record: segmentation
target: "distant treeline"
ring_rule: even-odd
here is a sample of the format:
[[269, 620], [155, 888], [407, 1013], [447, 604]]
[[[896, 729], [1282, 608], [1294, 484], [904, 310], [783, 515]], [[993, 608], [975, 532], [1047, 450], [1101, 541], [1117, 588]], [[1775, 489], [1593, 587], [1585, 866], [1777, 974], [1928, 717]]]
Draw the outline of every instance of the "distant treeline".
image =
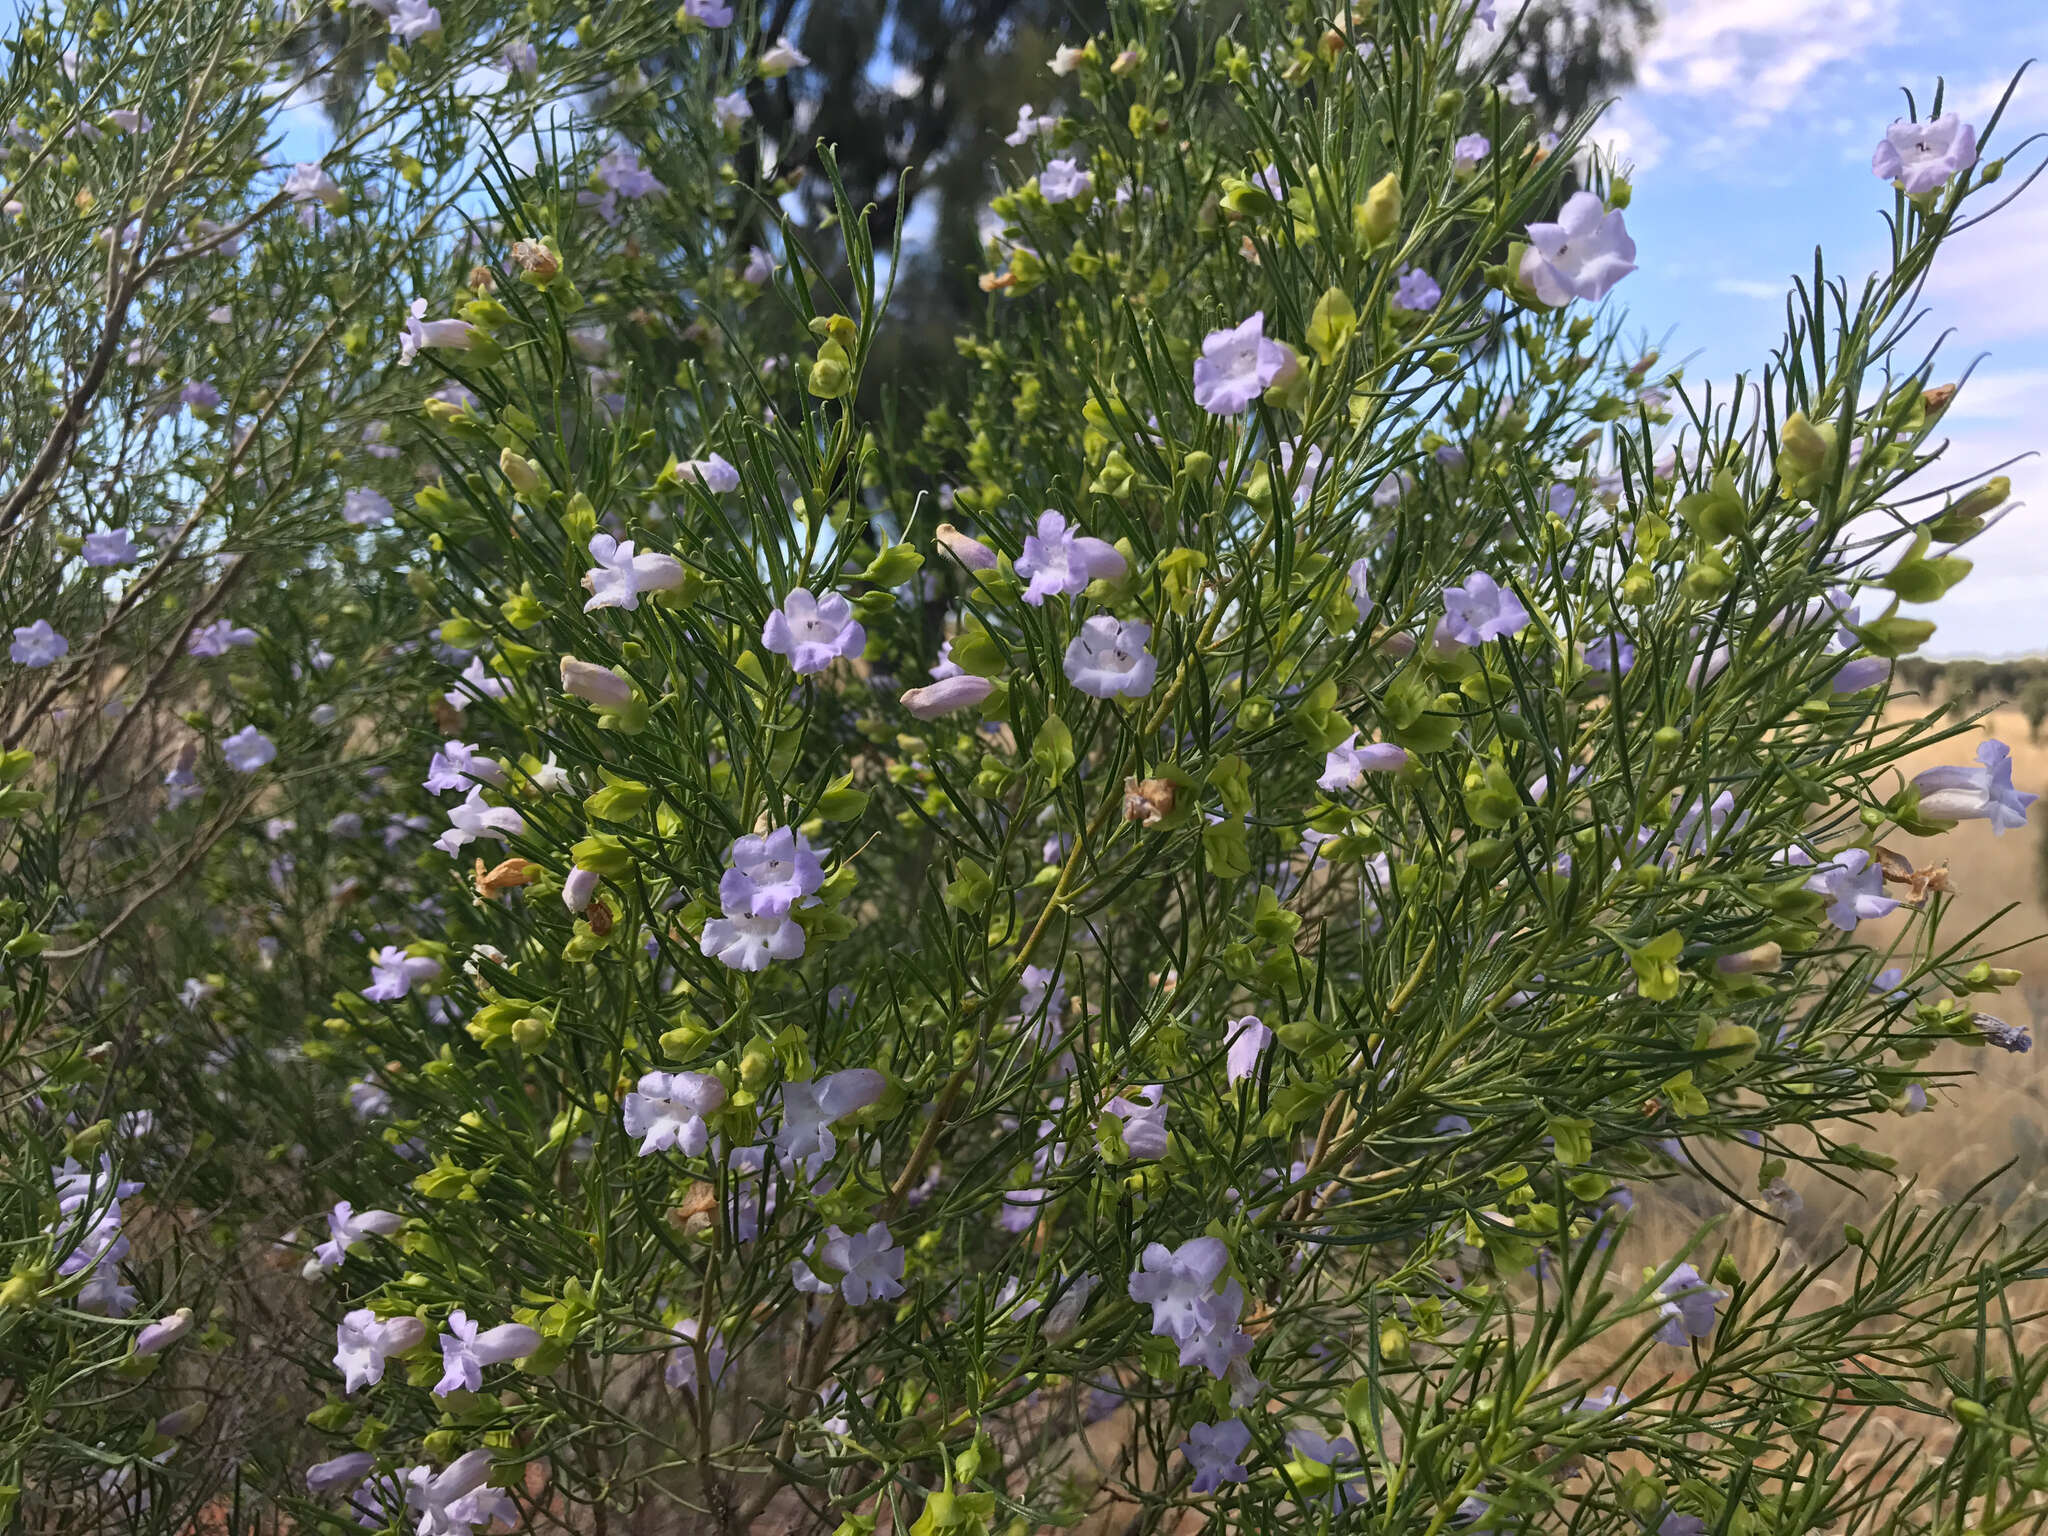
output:
[[1963, 659], [1942, 662], [1915, 657], [1900, 661], [1897, 680], [1907, 690], [1918, 693], [1929, 702], [1955, 702], [1971, 707], [2008, 703], [2021, 711], [2037, 741], [2048, 718], [2048, 656], [1994, 661]]

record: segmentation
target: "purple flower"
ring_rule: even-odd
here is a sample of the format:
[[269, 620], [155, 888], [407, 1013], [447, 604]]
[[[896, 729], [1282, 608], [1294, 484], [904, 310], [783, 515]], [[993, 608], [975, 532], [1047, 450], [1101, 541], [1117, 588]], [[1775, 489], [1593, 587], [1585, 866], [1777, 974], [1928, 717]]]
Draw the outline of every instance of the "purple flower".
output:
[[1460, 586], [1445, 588], [1446, 615], [1436, 628], [1437, 643], [1470, 646], [1519, 633], [1530, 621], [1530, 616], [1513, 590], [1503, 588], [1488, 574], [1476, 571]]
[[836, 658], [860, 656], [866, 644], [865, 630], [852, 616], [850, 601], [835, 591], [818, 598], [804, 587], [792, 588], [780, 608], [772, 612], [763, 627], [762, 642], [767, 649], [788, 659], [799, 677], [823, 671]]
[[706, 921], [700, 943], [701, 951], [729, 968], [749, 972], [760, 972], [774, 960], [793, 960], [803, 956], [805, 945], [803, 929], [786, 916], [742, 917], [723, 916]]
[[876, 1221], [862, 1234], [847, 1234], [833, 1226], [820, 1252], [821, 1260], [841, 1272], [840, 1291], [849, 1306], [863, 1306], [870, 1300], [889, 1300], [903, 1294], [904, 1250], [893, 1242], [887, 1223]]
[[1370, 594], [1370, 568], [1368, 560], [1361, 556], [1348, 567], [1347, 581], [1360, 624], [1367, 621], [1374, 609], [1374, 602]]
[[392, 516], [392, 505], [384, 495], [372, 488], [357, 488], [345, 493], [342, 514], [344, 522], [355, 527], [375, 526], [390, 521]]
[[1521, 264], [1519, 277], [1546, 305], [1561, 306], [1576, 298], [1597, 302], [1635, 267], [1636, 246], [1627, 232], [1621, 210], [1609, 211], [1595, 193], [1581, 191], [1566, 200], [1555, 223], [1539, 222], [1527, 226], [1530, 243]]
[[1411, 312], [1421, 312], [1434, 309], [1442, 297], [1442, 290], [1428, 273], [1419, 268], [1410, 267], [1400, 275], [1392, 302], [1396, 309]]
[[1157, 660], [1147, 648], [1151, 633], [1150, 625], [1139, 621], [1121, 622], [1106, 614], [1088, 618], [1065, 652], [1064, 669], [1068, 680], [1080, 691], [1094, 698], [1141, 697], [1149, 693], [1156, 678]]
[[1217, 330], [1205, 338], [1202, 357], [1194, 364], [1193, 384], [1196, 403], [1210, 414], [1222, 416], [1240, 415], [1277, 378], [1289, 359], [1285, 348], [1263, 336], [1263, 311], [1254, 313], [1237, 327]]
[[1481, 134], [1474, 133], [1458, 137], [1453, 146], [1453, 162], [1455, 171], [1471, 171], [1490, 153], [1491, 145], [1489, 139]]
[[97, 568], [116, 567], [135, 563], [141, 558], [142, 550], [133, 543], [126, 529], [115, 529], [89, 534], [83, 539], [81, 553], [86, 566]]
[[221, 750], [224, 758], [233, 770], [242, 773], [254, 772], [274, 760], [277, 754], [276, 745], [252, 725], [244, 728], [222, 741]]
[[719, 892], [722, 907], [727, 916], [784, 917], [794, 906], [815, 904], [814, 896], [824, 881], [820, 854], [829, 850], [815, 850], [802, 833], [784, 826], [761, 836], [739, 837], [728, 850], [728, 866], [721, 878]]
[[1085, 199], [1093, 193], [1093, 176], [1080, 169], [1073, 159], [1052, 159], [1046, 166], [1039, 179], [1040, 191], [1047, 204], [1055, 204]]
[[1246, 1015], [1231, 1024], [1228, 1040], [1226, 1070], [1228, 1081], [1234, 1083], [1249, 1079], [1256, 1073], [1259, 1062], [1273, 1039], [1273, 1032], [1254, 1015]]
[[1039, 514], [1034, 533], [1027, 535], [1015, 570], [1030, 583], [1023, 595], [1026, 603], [1040, 607], [1049, 596], [1078, 596], [1092, 580], [1121, 580], [1128, 568], [1125, 557], [1105, 540], [1084, 535], [1069, 527], [1061, 513], [1048, 509]]
[[1134, 1098], [1120, 1095], [1109, 1100], [1104, 1106], [1105, 1113], [1116, 1116], [1121, 1122], [1124, 1143], [1132, 1158], [1139, 1160], [1155, 1160], [1165, 1155], [1169, 1144], [1169, 1133], [1166, 1127], [1167, 1102], [1163, 1086], [1155, 1084], [1136, 1090]]
[[989, 679], [957, 672], [925, 687], [908, 690], [901, 695], [902, 705], [919, 720], [931, 721], [960, 710], [980, 706], [992, 693], [994, 685]]
[[1251, 1432], [1241, 1420], [1233, 1418], [1220, 1424], [1194, 1423], [1189, 1426], [1187, 1437], [1177, 1448], [1189, 1463], [1195, 1475], [1189, 1489], [1198, 1495], [1213, 1492], [1224, 1482], [1243, 1482], [1250, 1476], [1241, 1459], [1251, 1443]]
[[1406, 767], [1409, 760], [1407, 752], [1399, 746], [1386, 743], [1369, 743], [1362, 747], [1358, 746], [1359, 733], [1354, 731], [1345, 741], [1327, 753], [1324, 772], [1318, 779], [1318, 786], [1328, 792], [1355, 790], [1361, 787], [1366, 772], [1396, 772]]
[[375, 1457], [371, 1452], [355, 1451], [313, 1465], [307, 1471], [305, 1480], [310, 1493], [322, 1495], [355, 1487], [363, 1481], [375, 1464]]
[[1953, 821], [1987, 819], [1995, 835], [2023, 826], [2036, 795], [2017, 791], [2013, 785], [2010, 749], [1998, 740], [1986, 740], [1977, 748], [1978, 765], [1944, 765], [1917, 774], [1912, 783], [1919, 792], [1919, 815], [1931, 820]]
[[397, 0], [388, 22], [391, 33], [405, 43], [439, 39], [443, 30], [442, 19], [437, 9], [425, 0]]
[[[1886, 917], [1898, 907], [1898, 900], [1883, 895], [1884, 881], [1882, 867], [1873, 861], [1867, 849], [1849, 847], [1836, 855], [1805, 882], [1805, 890], [1828, 897], [1827, 917], [1844, 932], [1853, 932], [1860, 921]], [[1796, 866], [1813, 866], [1812, 858], [1796, 846], [1786, 851], [1785, 861]]]
[[736, 468], [715, 451], [705, 458], [679, 461], [675, 469], [675, 477], [686, 483], [695, 483], [714, 493], [726, 493], [738, 489], [741, 479]]
[[1872, 170], [1879, 178], [1899, 183], [1908, 195], [1916, 196], [1932, 192], [1954, 176], [1972, 167], [1978, 160], [1975, 127], [1962, 122], [1956, 113], [1945, 113], [1924, 123], [1898, 119], [1887, 130], [1872, 156]]
[[1610, 633], [1593, 637], [1582, 644], [1581, 651], [1585, 663], [1589, 670], [1597, 674], [1626, 675], [1635, 664], [1636, 654], [1634, 646], [1618, 630]]
[[623, 1102], [623, 1128], [629, 1136], [641, 1137], [640, 1157], [657, 1151], [679, 1149], [689, 1156], [702, 1156], [708, 1147], [709, 1133], [704, 1117], [721, 1109], [728, 1098], [723, 1084], [716, 1077], [703, 1073], [649, 1071], [638, 1080], [637, 1091], [628, 1093]]
[[203, 658], [224, 656], [229, 649], [254, 645], [260, 636], [252, 628], [233, 626], [229, 620], [223, 619], [195, 628], [187, 642], [188, 655]]
[[1714, 1330], [1716, 1322], [1715, 1310], [1720, 1302], [1727, 1299], [1727, 1293], [1708, 1287], [1693, 1265], [1684, 1264], [1677, 1267], [1659, 1288], [1658, 1295], [1663, 1298], [1659, 1310], [1665, 1321], [1658, 1334], [1659, 1340], [1665, 1344], [1682, 1347], [1688, 1340], [1708, 1337]]
[[1988, 1013], [1972, 1013], [1972, 1021], [1987, 1044], [2012, 1053], [2025, 1053], [2031, 1049], [2032, 1041], [2030, 1033], [2024, 1026], [2012, 1025]]
[[781, 1124], [774, 1139], [777, 1156], [787, 1170], [801, 1166], [813, 1178], [835, 1152], [837, 1144], [830, 1128], [834, 1123], [880, 1101], [888, 1086], [882, 1072], [868, 1068], [853, 1068], [835, 1072], [821, 1079], [784, 1082], [780, 1091]]
[[409, 956], [401, 947], [386, 945], [372, 959], [372, 984], [360, 994], [367, 999], [376, 1002], [391, 1002], [407, 997], [414, 985], [433, 981], [442, 974], [443, 968], [437, 960], [424, 956]]
[[692, 1342], [700, 1340], [705, 1365], [712, 1385], [716, 1385], [724, 1374], [728, 1353], [722, 1338], [714, 1331], [706, 1335], [697, 1320], [685, 1318], [677, 1323], [674, 1334], [680, 1343], [671, 1352], [664, 1374], [667, 1386], [695, 1395], [698, 1385], [698, 1351]]
[[690, 18], [709, 28], [720, 29], [731, 25], [734, 15], [732, 8], [722, 0], [685, 0], [684, 11]]
[[423, 788], [437, 795], [450, 789], [468, 790], [480, 783], [502, 788], [506, 781], [505, 769], [495, 760], [481, 754], [470, 744], [451, 739], [433, 754]]
[[[316, 1247], [312, 1263], [317, 1271], [326, 1271], [339, 1266], [355, 1243], [369, 1236], [391, 1236], [400, 1230], [402, 1218], [394, 1213], [381, 1210], [355, 1212], [350, 1202], [344, 1200], [336, 1203], [328, 1215], [329, 1240]], [[433, 973], [438, 974], [440, 968], [436, 965]]]
[[68, 639], [54, 630], [47, 620], [39, 619], [30, 625], [14, 627], [9, 653], [11, 660], [26, 667], [39, 669], [52, 665], [67, 654], [70, 648]]
[[138, 1334], [132, 1352], [138, 1357], [145, 1357], [159, 1353], [186, 1335], [192, 1327], [194, 1315], [190, 1307], [181, 1307], [168, 1316], [146, 1325]]
[[596, 173], [605, 186], [625, 197], [636, 200], [664, 191], [664, 185], [644, 168], [637, 155], [629, 146], [618, 146], [597, 162]]
[[1181, 1346], [1181, 1364], [1202, 1363], [1219, 1379], [1225, 1374], [1231, 1359], [1249, 1350], [1251, 1342], [1236, 1325], [1244, 1301], [1242, 1287], [1233, 1279], [1220, 1292], [1215, 1288], [1229, 1261], [1228, 1249], [1219, 1237], [1196, 1237], [1171, 1250], [1158, 1243], [1148, 1244], [1141, 1254], [1140, 1267], [1129, 1275], [1130, 1298], [1153, 1308], [1152, 1334], [1174, 1338]]
[[202, 380], [190, 380], [183, 386], [180, 396], [182, 403], [196, 414], [206, 415], [217, 408], [222, 398], [218, 389], [210, 383]]
[[541, 1335], [531, 1327], [517, 1323], [505, 1324], [483, 1331], [459, 1308], [449, 1317], [448, 1330], [440, 1336], [444, 1372], [433, 1393], [442, 1397], [455, 1390], [480, 1391], [484, 1368], [530, 1355], [541, 1347]]

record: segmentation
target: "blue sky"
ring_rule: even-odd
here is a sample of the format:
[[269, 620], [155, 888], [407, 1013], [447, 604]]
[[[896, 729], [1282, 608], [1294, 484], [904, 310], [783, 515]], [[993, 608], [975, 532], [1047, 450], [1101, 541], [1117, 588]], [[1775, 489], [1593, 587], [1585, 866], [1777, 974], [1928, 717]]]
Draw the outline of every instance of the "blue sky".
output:
[[[1890, 191], [1869, 172], [1869, 153], [1911, 88], [1925, 113], [1937, 75], [1948, 80], [1948, 103], [1981, 128], [2014, 70], [2029, 57], [2048, 59], [2048, 2], [2035, 0], [1670, 0], [1638, 63], [1638, 83], [1612, 109], [1599, 134], [1639, 167], [1629, 219], [1641, 267], [1615, 294], [1671, 360], [1688, 359], [1688, 382], [1722, 381], [1762, 365], [1780, 334], [1791, 273], [1811, 271], [1814, 245], [1826, 250], [1831, 268], [1858, 280], [1881, 259]], [[2048, 176], [2008, 210], [1955, 242], [1926, 289], [1929, 331], [1948, 330], [1946, 378], [1981, 357], [1971, 383], [1947, 415], [1949, 480], [2048, 445]], [[2048, 650], [2048, 553], [2039, 534], [2048, 511], [2048, 467], [2038, 457], [2011, 468], [2016, 500], [2027, 502], [1970, 549], [1978, 570], [1930, 615], [1941, 626], [1928, 654], [1993, 656]], [[2030, 69], [1991, 146], [1993, 154], [2048, 126], [2048, 67]], [[2013, 163], [2022, 170], [2039, 162], [2048, 145], [2036, 145]]]

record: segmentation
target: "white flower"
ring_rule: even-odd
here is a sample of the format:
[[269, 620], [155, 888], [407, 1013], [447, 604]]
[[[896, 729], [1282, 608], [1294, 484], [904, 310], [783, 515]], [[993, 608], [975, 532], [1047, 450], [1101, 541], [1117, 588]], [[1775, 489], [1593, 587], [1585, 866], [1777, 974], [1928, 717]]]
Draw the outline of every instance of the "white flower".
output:
[[728, 968], [750, 972], [764, 971], [772, 961], [799, 959], [805, 951], [804, 931], [788, 916], [720, 916], [706, 921], [700, 943], [702, 953], [716, 958]]
[[352, 526], [363, 527], [380, 525], [391, 520], [393, 513], [392, 504], [379, 492], [370, 488], [357, 488], [347, 492], [344, 497], [342, 515], [344, 522]]
[[510, 807], [494, 807], [484, 800], [481, 787], [472, 786], [464, 802], [448, 811], [450, 826], [435, 842], [435, 847], [456, 856], [464, 846], [482, 837], [489, 837], [502, 841], [506, 835], [524, 835], [528, 828], [520, 812]]
[[442, 19], [437, 9], [425, 0], [398, 0], [389, 20], [390, 31], [402, 41], [407, 43], [438, 40], [442, 33]]
[[715, 120], [721, 129], [729, 131], [752, 119], [754, 114], [743, 89], [713, 97], [712, 106]]
[[583, 586], [593, 594], [583, 607], [587, 613], [603, 608], [637, 609], [641, 593], [677, 590], [685, 583], [684, 567], [673, 555], [652, 551], [636, 553], [634, 541], [616, 542], [609, 534], [599, 532], [591, 537], [589, 547], [594, 566], [584, 575]]
[[1093, 180], [1091, 174], [1079, 168], [1073, 158], [1050, 160], [1039, 178], [1040, 194], [1049, 205], [1087, 199], [1093, 193]]
[[701, 1156], [707, 1148], [709, 1132], [703, 1117], [716, 1112], [726, 1101], [726, 1089], [717, 1078], [705, 1073], [652, 1071], [640, 1077], [636, 1091], [626, 1094], [623, 1105], [623, 1126], [628, 1135], [642, 1137], [640, 1155], [644, 1157], [658, 1150], [679, 1149], [689, 1156]]
[[297, 163], [288, 174], [282, 188], [284, 194], [296, 202], [320, 201], [331, 210], [339, 208], [346, 198], [344, 192], [328, 172], [316, 163]]
[[787, 73], [790, 69], [810, 65], [810, 58], [783, 36], [778, 38], [777, 42], [763, 53], [759, 62], [759, 72], [765, 78], [774, 78]]
[[402, 1316], [380, 1321], [370, 1309], [362, 1308], [349, 1312], [337, 1326], [337, 1349], [333, 1364], [344, 1373], [345, 1394], [352, 1394], [360, 1388], [380, 1382], [389, 1356], [407, 1352], [425, 1341], [426, 1326], [416, 1317]]
[[1152, 627], [1140, 621], [1121, 622], [1108, 615], [1097, 615], [1087, 620], [1069, 645], [1063, 660], [1066, 677], [1080, 691], [1095, 698], [1142, 697], [1150, 692], [1157, 674], [1157, 658], [1147, 649]]
[[1005, 139], [1005, 143], [1012, 147], [1021, 147], [1035, 137], [1049, 136], [1057, 130], [1060, 120], [1057, 116], [1038, 115], [1028, 102], [1019, 108], [1016, 127]]
[[1064, 45], [1058, 47], [1048, 66], [1052, 73], [1060, 77], [1071, 75], [1085, 59], [1085, 50], [1080, 47]]

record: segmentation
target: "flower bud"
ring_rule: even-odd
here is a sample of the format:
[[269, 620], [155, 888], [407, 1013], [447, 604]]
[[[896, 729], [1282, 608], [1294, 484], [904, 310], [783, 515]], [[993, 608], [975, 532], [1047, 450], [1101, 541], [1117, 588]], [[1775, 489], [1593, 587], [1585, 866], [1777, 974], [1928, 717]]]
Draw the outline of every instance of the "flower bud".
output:
[[1718, 957], [1715, 961], [1715, 969], [1720, 974], [1729, 976], [1774, 973], [1782, 967], [1782, 946], [1775, 942], [1767, 942], [1743, 951]]
[[993, 693], [994, 685], [988, 678], [962, 673], [927, 686], [906, 691], [900, 699], [904, 707], [918, 719], [928, 721], [982, 704]]
[[564, 656], [560, 664], [561, 683], [564, 690], [574, 696], [602, 709], [622, 710], [632, 703], [634, 695], [631, 683], [613, 669]]
[[571, 872], [564, 882], [562, 893], [563, 904], [571, 914], [580, 914], [587, 908], [594, 897], [602, 878], [596, 870], [578, 867]]
[[156, 1433], [166, 1438], [175, 1439], [189, 1433], [204, 1420], [207, 1409], [205, 1402], [194, 1402], [161, 1417], [155, 1424]]
[[189, 1332], [193, 1323], [193, 1313], [189, 1307], [182, 1307], [166, 1317], [145, 1326], [137, 1335], [133, 1352], [138, 1358], [153, 1355], [175, 1343]]
[[992, 570], [998, 563], [998, 555], [983, 543], [961, 532], [950, 523], [941, 523], [935, 531], [935, 539], [955, 561], [970, 571]]
[[537, 468], [532, 462], [521, 456], [508, 446], [501, 451], [499, 467], [507, 482], [522, 496], [530, 494], [540, 487], [543, 482]]
[[1398, 229], [1401, 216], [1401, 190], [1398, 174], [1390, 172], [1371, 188], [1365, 201], [1354, 208], [1354, 230], [1368, 248], [1379, 246], [1389, 240]]
[[400, 1316], [388, 1320], [384, 1326], [384, 1336], [387, 1352], [391, 1354], [403, 1354], [417, 1348], [426, 1341], [427, 1333], [426, 1324], [416, 1317], [410, 1316]]

